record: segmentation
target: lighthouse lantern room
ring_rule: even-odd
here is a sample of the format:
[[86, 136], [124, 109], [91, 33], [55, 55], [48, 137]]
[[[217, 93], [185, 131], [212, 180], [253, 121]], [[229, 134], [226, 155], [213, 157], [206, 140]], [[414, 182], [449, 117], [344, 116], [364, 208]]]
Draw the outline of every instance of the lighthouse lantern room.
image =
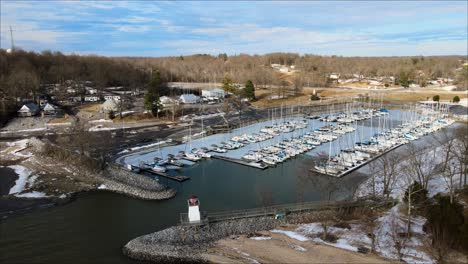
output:
[[199, 205], [199, 201], [197, 196], [193, 195], [188, 199], [188, 217], [189, 222], [200, 222], [201, 218], [200, 216]]

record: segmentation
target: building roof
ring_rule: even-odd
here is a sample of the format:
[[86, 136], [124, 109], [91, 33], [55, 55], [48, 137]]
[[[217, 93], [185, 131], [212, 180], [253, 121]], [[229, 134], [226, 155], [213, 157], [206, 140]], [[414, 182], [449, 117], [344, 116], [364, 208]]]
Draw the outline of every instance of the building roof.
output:
[[198, 99], [198, 97], [196, 95], [192, 94], [184, 94], [180, 96], [180, 100], [187, 101], [197, 101]]
[[45, 105], [43, 110], [46, 111], [55, 111], [57, 107], [49, 103], [48, 103]]
[[19, 112], [37, 112], [39, 111], [39, 107], [36, 104], [32, 103], [26, 103], [28, 104], [24, 104], [18, 111]]

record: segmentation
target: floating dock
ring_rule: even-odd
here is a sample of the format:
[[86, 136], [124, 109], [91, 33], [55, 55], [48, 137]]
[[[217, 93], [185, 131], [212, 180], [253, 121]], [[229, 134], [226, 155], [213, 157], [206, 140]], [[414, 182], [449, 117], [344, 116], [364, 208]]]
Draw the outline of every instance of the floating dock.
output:
[[223, 156], [215, 155], [210, 156], [213, 158], [231, 162], [238, 164], [255, 168], [263, 170], [269, 167], [269, 166], [256, 162], [249, 162], [239, 159], [232, 158]]
[[314, 168], [313, 168], [309, 170], [323, 175], [325, 175], [340, 178], [362, 167], [372, 161], [389, 152], [405, 144], [399, 144], [395, 146], [394, 146], [387, 150], [379, 154], [364, 161], [356, 166], [353, 167], [340, 173], [336, 174], [322, 173], [324, 172], [319, 171]]
[[140, 171], [148, 172], [149, 173], [162, 177], [173, 180], [178, 182], [182, 182], [190, 179], [190, 177], [186, 176], [179, 175], [177, 176], [168, 175], [167, 173], [161, 172], [157, 172], [147, 168], [140, 168]]

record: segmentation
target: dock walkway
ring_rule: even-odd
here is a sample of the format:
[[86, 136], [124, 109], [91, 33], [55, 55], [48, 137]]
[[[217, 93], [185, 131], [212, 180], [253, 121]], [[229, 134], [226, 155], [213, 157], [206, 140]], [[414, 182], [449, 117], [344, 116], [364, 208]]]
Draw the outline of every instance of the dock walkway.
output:
[[157, 172], [147, 168], [141, 168], [140, 171], [148, 172], [149, 173], [162, 177], [180, 182], [182, 182], [190, 179], [190, 177], [186, 176], [179, 175], [175, 176], [173, 176], [163, 172]]
[[[280, 213], [287, 216], [289, 213], [309, 211], [316, 211], [342, 208], [363, 207], [379, 207], [394, 204], [398, 201], [394, 199], [389, 199], [382, 201], [363, 201], [359, 200], [347, 201], [316, 201], [279, 205], [266, 207], [238, 210], [209, 213], [202, 213], [203, 218], [199, 225], [203, 224], [247, 218], [266, 216], [274, 216]], [[193, 225], [198, 223], [191, 223], [188, 220], [188, 213], [180, 213], [180, 225]]]
[[268, 166], [257, 162], [249, 162], [239, 159], [232, 158], [218, 155], [212, 155], [211, 157], [213, 158], [231, 162], [238, 164], [255, 168], [264, 170], [264, 169], [268, 168]]

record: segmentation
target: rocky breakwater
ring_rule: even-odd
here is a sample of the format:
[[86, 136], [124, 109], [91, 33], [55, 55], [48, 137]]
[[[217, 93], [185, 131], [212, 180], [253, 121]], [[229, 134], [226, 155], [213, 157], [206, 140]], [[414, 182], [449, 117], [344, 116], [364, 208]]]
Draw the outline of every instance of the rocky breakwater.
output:
[[114, 165], [112, 165], [106, 169], [103, 183], [97, 189], [102, 189], [131, 196], [136, 198], [148, 200], [162, 200], [171, 198], [176, 195], [176, 191], [173, 189], [165, 186], [154, 180], [143, 175], [136, 174]]
[[214, 242], [218, 240], [233, 235], [253, 233], [258, 231], [271, 229], [283, 223], [271, 217], [258, 217], [219, 222], [201, 226], [176, 226], [153, 233], [136, 238], [127, 243], [123, 249], [124, 254], [134, 259], [158, 262], [207, 262], [199, 255]]

